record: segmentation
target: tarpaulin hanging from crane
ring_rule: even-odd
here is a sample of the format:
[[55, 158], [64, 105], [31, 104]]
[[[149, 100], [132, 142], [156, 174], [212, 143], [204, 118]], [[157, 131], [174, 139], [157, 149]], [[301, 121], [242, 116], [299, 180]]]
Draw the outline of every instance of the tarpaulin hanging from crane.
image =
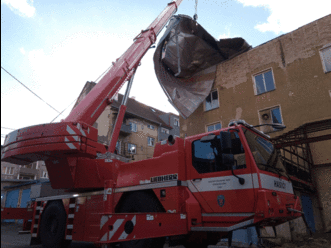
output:
[[181, 114], [185, 118], [192, 114], [208, 95], [210, 93], [216, 74], [216, 65], [221, 62], [248, 50], [251, 48], [244, 39], [239, 38], [215, 40], [206, 30], [190, 17], [182, 15], [172, 17], [168, 26], [156, 49], [154, 56], [154, 63], [156, 75], [162, 87], [172, 104]]

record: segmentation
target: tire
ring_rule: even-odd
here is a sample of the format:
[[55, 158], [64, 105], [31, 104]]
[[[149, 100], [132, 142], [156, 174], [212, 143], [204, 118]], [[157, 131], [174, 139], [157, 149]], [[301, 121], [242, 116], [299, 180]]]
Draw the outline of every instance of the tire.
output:
[[[147, 192], [141, 191], [136, 191], [138, 192], [133, 192], [126, 196], [123, 201], [119, 210], [119, 213], [134, 213], [155, 212], [164, 212], [163, 208], [155, 197]], [[152, 238], [148, 239], [136, 240], [118, 243], [120, 248], [162, 248], [165, 242], [165, 238]]]
[[71, 242], [64, 239], [65, 237], [66, 218], [66, 214], [65, 210], [61, 201], [53, 201], [47, 206], [42, 215], [40, 226], [40, 235], [42, 246], [44, 248], [60, 248], [69, 246]]

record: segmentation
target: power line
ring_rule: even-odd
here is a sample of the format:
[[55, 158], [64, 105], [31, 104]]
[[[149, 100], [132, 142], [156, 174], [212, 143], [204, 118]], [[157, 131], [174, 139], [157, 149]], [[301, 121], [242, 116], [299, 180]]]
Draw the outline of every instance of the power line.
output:
[[50, 123], [51, 123], [58, 118], [58, 116], [62, 114], [68, 107], [69, 109], [69, 105], [70, 106], [79, 99], [79, 97], [85, 93], [86, 93], [87, 89], [86, 87], [83, 92], [71, 103], [62, 111], [60, 111], [62, 112], [58, 114]]
[[108, 70], [109, 72], [109, 70], [112, 66], [113, 65], [109, 66], [97, 79], [93, 82], [97, 82]]
[[7, 73], [18, 82], [33, 94], [45, 103], [54, 110], [59, 113], [61, 113], [45, 101], [35, 93], [26, 86], [15, 77], [4, 68], [1, 65], [1, 69], [2, 69]]
[[76, 99], [71, 103], [69, 104], [71, 105], [69, 105], [55, 117], [50, 123], [51, 123], [59, 117], [65, 110], [69, 108], [69, 106], [70, 106], [76, 101], [77, 101], [78, 98]]
[[[86, 92], [87, 88], [83, 91], [85, 92], [83, 92], [71, 103], [62, 111], [49, 123], [51, 123], [59, 117], [65, 110], [69, 108], [69, 106], [71, 106], [74, 102], [78, 100], [79, 96], [83, 95]], [[106, 73], [107, 73], [112, 66], [113, 65], [111, 65], [94, 81], [95, 83]]]
[[2, 127], [0, 128], [12, 130], [17, 130], [15, 129], [5, 127]]

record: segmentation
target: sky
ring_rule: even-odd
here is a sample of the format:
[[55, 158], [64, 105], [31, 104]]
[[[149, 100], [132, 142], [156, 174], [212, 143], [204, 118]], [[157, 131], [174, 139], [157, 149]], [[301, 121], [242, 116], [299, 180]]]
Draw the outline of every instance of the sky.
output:
[[[13, 130], [29, 126], [51, 122], [60, 112], [66, 109], [54, 122], [59, 122], [69, 114], [75, 101], [87, 81], [95, 81], [132, 43], [134, 38], [160, 14], [170, 0], [153, 1], [149, 0], [68, 0], [64, 1], [52, 0], [43, 1], [33, 0], [1, 0], [1, 66], [24, 84], [31, 92], [1, 69], [1, 144], [3, 144], [5, 135]], [[251, 45], [255, 47], [285, 33], [290, 32], [310, 22], [330, 14], [331, 0], [300, 1], [291, 0], [199, 0], [197, 6], [198, 22], [216, 39], [242, 37]], [[135, 76], [130, 96], [143, 103], [166, 112], [177, 113], [168, 101], [155, 76], [153, 61], [154, 48], [150, 50], [142, 60]], [[195, 15], [195, 0], [183, 0], [176, 14]], [[119, 92], [124, 93], [125, 87]], [[40, 100], [37, 95], [45, 101]]]

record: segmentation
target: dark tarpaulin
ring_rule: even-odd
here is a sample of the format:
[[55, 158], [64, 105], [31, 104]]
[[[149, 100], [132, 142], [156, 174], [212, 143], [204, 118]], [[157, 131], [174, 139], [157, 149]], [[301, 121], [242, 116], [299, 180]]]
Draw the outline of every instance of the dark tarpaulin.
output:
[[156, 75], [162, 88], [163, 88], [171, 103], [180, 113], [185, 118], [192, 114], [208, 95], [210, 93], [216, 74], [216, 65], [223, 61], [231, 58], [251, 48], [244, 39], [239, 38], [215, 40], [206, 30], [190, 17], [182, 15], [172, 17], [164, 34], [160, 40], [154, 55], [154, 64]]

